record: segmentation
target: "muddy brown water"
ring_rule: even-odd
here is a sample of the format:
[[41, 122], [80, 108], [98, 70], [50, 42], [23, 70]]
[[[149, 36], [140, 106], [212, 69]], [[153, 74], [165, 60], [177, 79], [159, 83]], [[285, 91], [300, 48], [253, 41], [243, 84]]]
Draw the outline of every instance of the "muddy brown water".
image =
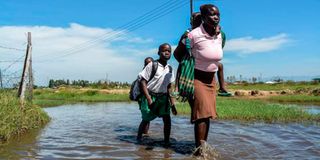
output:
[[[168, 148], [163, 147], [162, 120], [159, 118], [151, 122], [149, 137], [145, 137], [144, 141], [140, 144], [135, 141], [137, 129], [140, 121], [140, 113], [136, 103], [99, 103], [97, 104], [84, 104], [66, 105], [50, 108], [45, 108], [45, 111], [52, 117], [52, 121], [43, 129], [33, 131], [21, 137], [12, 139], [8, 144], [0, 146], [0, 159], [161, 159], [165, 158], [174, 159], [192, 159], [191, 155], [194, 148], [194, 142], [193, 127], [189, 122], [189, 118], [181, 116], [172, 117], [172, 126], [171, 141], [172, 145]], [[226, 159], [319, 159], [320, 155], [320, 126], [315, 125], [289, 124], [240, 123], [240, 122], [217, 120], [219, 121], [212, 121], [208, 141], [209, 144], [214, 147], [214, 152], [219, 156], [209, 158]]]

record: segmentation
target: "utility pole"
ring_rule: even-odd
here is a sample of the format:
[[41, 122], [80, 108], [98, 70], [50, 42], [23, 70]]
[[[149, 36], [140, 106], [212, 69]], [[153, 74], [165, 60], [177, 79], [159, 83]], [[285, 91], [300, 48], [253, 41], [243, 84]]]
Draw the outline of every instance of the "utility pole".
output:
[[192, 17], [193, 11], [193, 0], [190, 0], [190, 17]]
[[1, 68], [0, 70], [0, 88], [2, 89], [3, 88], [2, 75]]
[[[18, 96], [20, 99], [20, 101], [23, 105], [25, 101], [25, 95], [26, 85], [25, 78], [27, 77], [27, 73], [29, 70], [29, 82], [30, 80], [30, 74], [32, 74], [32, 68], [30, 71], [31, 61], [31, 50], [32, 46], [31, 39], [31, 32], [28, 32], [28, 40], [26, 52], [26, 56], [25, 58], [23, 70], [21, 79], [18, 92]], [[32, 76], [31, 77], [32, 79]]]

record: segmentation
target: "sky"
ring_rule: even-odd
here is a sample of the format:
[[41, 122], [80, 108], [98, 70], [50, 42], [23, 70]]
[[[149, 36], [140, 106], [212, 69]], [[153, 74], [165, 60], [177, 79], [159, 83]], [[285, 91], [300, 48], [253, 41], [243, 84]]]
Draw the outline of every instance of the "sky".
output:
[[[5, 85], [18, 81], [22, 70], [27, 38], [25, 33], [32, 32], [32, 65], [36, 85], [47, 85], [50, 79], [69, 79], [74, 80], [83, 79], [92, 81], [105, 80], [128, 82], [132, 82], [142, 68], [144, 58], [149, 56], [158, 59], [157, 50], [159, 45], [166, 42], [171, 44], [175, 48], [182, 33], [189, 27], [190, 8], [189, 0], [120, 0], [116, 1], [106, 0], [30, 0], [26, 1], [20, 0], [0, 1], [0, 68]], [[223, 60], [225, 76], [233, 76], [245, 78], [260, 77], [267, 80], [277, 77], [283, 77], [294, 80], [309, 80], [315, 77], [320, 77], [320, 28], [319, 14], [320, 0], [237, 0], [194, 0], [194, 11], [199, 11], [199, 6], [208, 3], [214, 4], [219, 8], [221, 16], [220, 24], [227, 37]], [[172, 56], [169, 62], [176, 69], [178, 64]]]

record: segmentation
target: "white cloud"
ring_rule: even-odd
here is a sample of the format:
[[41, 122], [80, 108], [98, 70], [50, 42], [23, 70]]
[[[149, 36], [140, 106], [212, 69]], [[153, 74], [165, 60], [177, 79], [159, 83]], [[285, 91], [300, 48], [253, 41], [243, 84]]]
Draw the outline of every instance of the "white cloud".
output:
[[270, 37], [258, 39], [255, 39], [251, 37], [247, 37], [232, 39], [227, 41], [225, 51], [238, 52], [236, 53], [245, 54], [252, 54], [256, 53], [272, 51], [278, 49], [283, 45], [289, 42], [289, 39], [287, 35], [283, 33], [284, 34], [280, 34]]
[[[53, 78], [78, 79], [84, 79], [93, 81], [105, 78], [107, 73], [109, 79], [123, 81], [132, 81], [143, 66], [143, 58], [148, 54], [154, 54], [155, 49], [151, 48], [142, 50], [137, 49], [140, 43], [144, 45], [153, 41], [150, 39], [145, 39], [141, 37], [134, 36], [127, 33], [125, 38], [118, 36], [122, 35], [123, 31], [119, 32], [108, 28], [100, 28], [84, 26], [73, 22], [69, 27], [64, 28], [60, 27], [40, 26], [6, 26], [0, 27], [0, 36], [4, 41], [1, 45], [20, 48], [25, 48], [26, 36], [26, 32], [32, 32], [32, 42], [33, 48], [32, 52], [33, 58], [33, 68], [35, 72], [35, 78], [36, 84], [45, 85], [49, 79]], [[0, 49], [0, 60], [14, 60], [25, 52], [13, 51], [10, 50], [11, 54], [7, 54], [8, 50]], [[10, 68], [7, 72], [22, 69], [21, 63]], [[4, 68], [8, 64], [0, 63], [0, 68]], [[112, 45], [121, 39], [121, 45]], [[137, 53], [145, 53], [143, 54], [135, 54]], [[101, 39], [108, 39], [104, 41]]]

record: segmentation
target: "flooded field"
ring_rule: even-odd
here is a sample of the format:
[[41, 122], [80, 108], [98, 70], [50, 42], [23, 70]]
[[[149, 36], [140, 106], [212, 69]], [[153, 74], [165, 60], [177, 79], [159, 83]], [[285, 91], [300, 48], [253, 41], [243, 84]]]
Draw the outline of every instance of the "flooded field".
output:
[[[66, 105], [57, 107], [47, 108], [44, 110], [52, 117], [52, 121], [43, 129], [34, 131], [23, 136], [12, 140], [7, 144], [0, 147], [0, 159], [92, 159], [157, 159], [161, 158], [180, 159], [192, 159], [191, 155], [194, 148], [194, 143], [193, 126], [189, 122], [189, 118], [181, 116], [172, 117], [171, 146], [167, 148], [163, 147], [162, 120], [159, 118], [151, 122], [149, 135], [140, 145], [135, 141], [138, 125], [141, 120], [139, 110], [137, 104], [133, 103], [99, 103], [97, 104], [84, 104]], [[315, 125], [293, 124], [272, 124], [256, 123], [252, 124], [229, 121], [219, 121], [212, 121], [208, 142], [214, 149], [216, 159], [316, 159], [320, 157], [320, 126]]]

